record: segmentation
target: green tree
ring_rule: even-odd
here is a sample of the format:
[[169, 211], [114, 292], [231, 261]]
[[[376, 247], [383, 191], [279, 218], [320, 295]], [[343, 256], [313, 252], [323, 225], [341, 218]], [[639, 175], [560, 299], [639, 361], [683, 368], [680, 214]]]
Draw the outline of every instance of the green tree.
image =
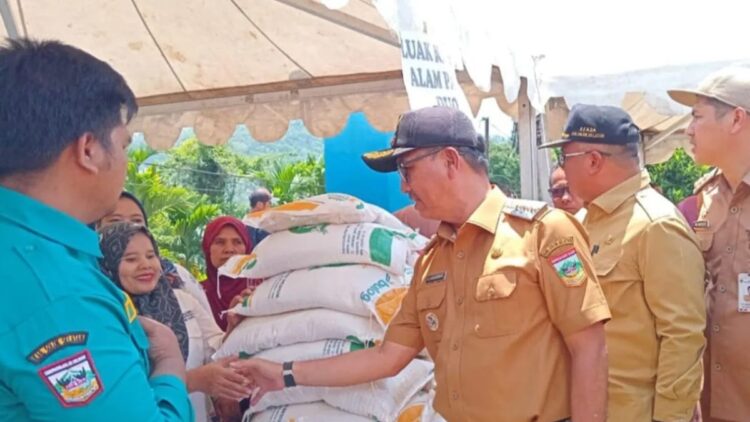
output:
[[270, 190], [280, 203], [287, 203], [302, 198], [321, 194], [325, 192], [324, 169], [323, 159], [310, 156], [306, 160], [294, 162], [286, 162], [280, 159], [269, 160], [262, 169], [256, 171], [255, 175], [262, 186]]
[[686, 197], [692, 194], [694, 182], [709, 170], [708, 166], [697, 165], [687, 153], [683, 149], [678, 149], [669, 160], [663, 163], [649, 166], [647, 166], [653, 182], [661, 188], [665, 196], [675, 203], [679, 202]]
[[161, 254], [183, 265], [196, 275], [201, 275], [204, 267], [201, 245], [202, 233], [205, 226], [211, 219], [220, 214], [220, 206], [212, 202], [208, 196], [194, 192], [184, 187], [170, 184], [161, 176], [162, 169], [155, 165], [149, 165], [147, 160], [156, 154], [154, 150], [142, 149], [129, 152], [128, 173], [125, 188], [141, 200], [149, 219], [149, 227], [159, 243]]
[[511, 191], [506, 193], [516, 196], [520, 196], [520, 161], [517, 146], [510, 142], [491, 142], [489, 148], [490, 180], [499, 185], [501, 189]]

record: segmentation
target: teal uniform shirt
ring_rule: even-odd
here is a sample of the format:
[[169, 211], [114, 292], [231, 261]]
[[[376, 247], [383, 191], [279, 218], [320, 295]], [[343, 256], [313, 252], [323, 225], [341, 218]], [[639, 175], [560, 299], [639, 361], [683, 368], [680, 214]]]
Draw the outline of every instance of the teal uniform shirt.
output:
[[0, 421], [192, 421], [193, 413], [185, 384], [176, 376], [166, 375], [149, 378], [148, 340], [129, 297], [100, 272], [97, 259], [101, 254], [96, 233], [82, 223], [63, 213], [19, 193], [0, 187], [0, 325]]

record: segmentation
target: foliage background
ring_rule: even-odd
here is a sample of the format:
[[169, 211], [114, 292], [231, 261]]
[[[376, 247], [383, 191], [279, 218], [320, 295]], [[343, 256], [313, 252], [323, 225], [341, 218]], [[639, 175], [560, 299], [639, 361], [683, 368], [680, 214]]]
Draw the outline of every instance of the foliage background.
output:
[[[185, 140], [165, 153], [158, 153], [143, 145], [129, 151], [129, 163], [126, 189], [141, 199], [148, 214], [150, 227], [159, 242], [161, 252], [164, 256], [182, 264], [197, 276], [202, 277], [204, 265], [201, 244], [204, 226], [213, 218], [222, 215], [244, 216], [248, 209], [248, 194], [257, 187], [267, 187], [280, 204], [325, 192], [323, 154], [307, 151], [307, 156], [293, 157], [287, 152], [264, 151], [255, 155], [227, 146], [208, 147], [193, 137]], [[709, 169], [697, 166], [684, 151], [680, 150], [669, 161], [648, 168], [654, 182], [660, 186], [667, 197], [676, 203], [691, 194], [694, 181]], [[494, 137], [489, 144], [490, 179], [508, 193], [518, 196], [520, 192], [520, 168], [517, 143], [514, 137], [507, 139]]]

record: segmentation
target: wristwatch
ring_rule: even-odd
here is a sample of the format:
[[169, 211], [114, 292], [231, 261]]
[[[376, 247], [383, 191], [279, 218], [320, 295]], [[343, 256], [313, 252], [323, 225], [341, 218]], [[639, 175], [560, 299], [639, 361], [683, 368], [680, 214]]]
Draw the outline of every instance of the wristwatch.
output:
[[295, 387], [297, 385], [293, 375], [292, 367], [293, 365], [293, 361], [287, 361], [282, 364], [282, 373], [284, 381], [285, 388]]

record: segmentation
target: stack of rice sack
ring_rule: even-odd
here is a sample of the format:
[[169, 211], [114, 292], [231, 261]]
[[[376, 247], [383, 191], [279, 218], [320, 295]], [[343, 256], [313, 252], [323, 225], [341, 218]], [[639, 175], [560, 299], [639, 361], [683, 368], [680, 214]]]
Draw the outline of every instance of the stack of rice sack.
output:
[[[372, 346], [381, 340], [387, 326], [398, 310], [411, 280], [413, 264], [427, 240], [402, 224], [386, 211], [348, 195], [325, 194], [248, 215], [244, 223], [271, 232], [251, 254], [230, 259], [219, 271], [222, 276], [264, 279], [252, 295], [231, 311], [248, 317], [230, 334], [217, 354], [217, 358], [240, 355], [256, 357], [278, 362], [309, 360], [333, 356]], [[258, 404], [250, 408], [245, 416], [245, 421], [355, 421], [359, 420], [398, 421], [425, 421], [431, 410], [426, 392], [432, 384], [432, 362], [416, 359], [395, 377], [352, 387], [296, 387], [266, 394]], [[400, 419], [404, 412], [413, 416], [419, 413], [419, 418]]]

